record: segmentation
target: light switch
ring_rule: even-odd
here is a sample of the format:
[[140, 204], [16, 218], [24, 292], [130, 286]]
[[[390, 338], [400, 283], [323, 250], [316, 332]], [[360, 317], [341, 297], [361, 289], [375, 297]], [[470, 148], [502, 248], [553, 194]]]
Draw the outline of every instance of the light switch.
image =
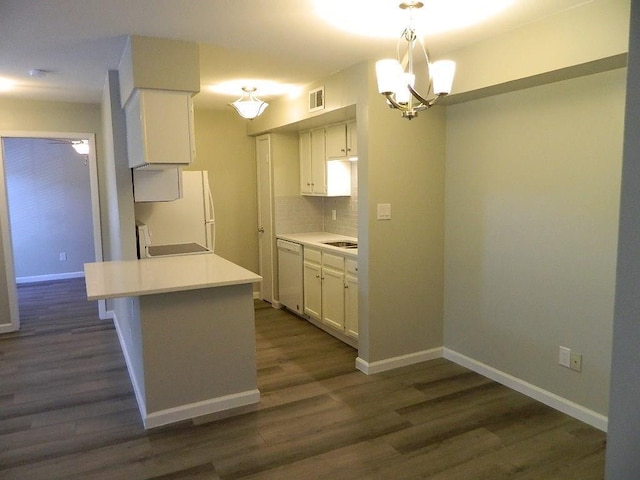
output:
[[377, 204], [377, 220], [390, 220], [391, 218], [391, 204], [387, 203], [385, 204]]

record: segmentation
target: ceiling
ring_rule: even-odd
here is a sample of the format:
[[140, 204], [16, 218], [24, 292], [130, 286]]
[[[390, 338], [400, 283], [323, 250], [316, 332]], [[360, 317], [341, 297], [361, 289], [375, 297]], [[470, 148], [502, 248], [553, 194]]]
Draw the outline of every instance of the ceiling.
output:
[[[16, 86], [12, 91], [0, 92], [0, 96], [49, 100], [96, 103], [100, 101], [107, 70], [117, 68], [127, 36], [131, 34], [193, 41], [200, 43], [201, 61], [201, 91], [195, 98], [196, 106], [225, 109], [226, 104], [238, 97], [213, 93], [207, 86], [239, 78], [269, 80], [301, 86], [362, 61], [395, 55], [395, 40], [352, 33], [334, 27], [316, 14], [314, 0], [0, 0], [0, 77], [14, 81]], [[426, 42], [435, 59], [458, 48], [595, 0], [512, 0], [504, 10], [479, 24], [446, 32], [426, 36]], [[365, 14], [376, 14], [387, 20], [400, 13], [406, 15], [396, 7], [399, 0], [340, 0], [335, 8], [340, 9], [354, 3], [363, 14], [352, 17], [371, 22]], [[29, 76], [29, 69], [47, 70], [45, 77]], [[392, 20], [399, 35], [406, 22]], [[464, 0], [423, 0], [428, 8], [430, 2], [443, 1], [449, 4]], [[472, 0], [477, 4], [485, 0]]]

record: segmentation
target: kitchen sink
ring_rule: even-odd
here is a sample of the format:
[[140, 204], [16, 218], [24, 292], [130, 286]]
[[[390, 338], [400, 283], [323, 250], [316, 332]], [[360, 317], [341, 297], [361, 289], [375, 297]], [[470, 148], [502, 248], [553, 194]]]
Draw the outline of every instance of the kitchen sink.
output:
[[349, 241], [330, 241], [328, 242], [323, 242], [323, 244], [336, 247], [348, 249], [356, 249], [358, 246], [357, 242]]

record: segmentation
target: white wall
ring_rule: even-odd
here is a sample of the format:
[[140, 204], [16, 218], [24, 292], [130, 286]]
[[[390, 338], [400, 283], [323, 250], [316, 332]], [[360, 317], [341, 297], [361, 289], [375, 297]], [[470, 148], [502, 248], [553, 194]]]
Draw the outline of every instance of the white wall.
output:
[[[447, 134], [445, 233], [445, 347], [577, 403], [600, 414], [607, 415], [611, 345], [625, 85], [625, 69], [616, 70], [452, 106], [448, 109]], [[583, 370], [580, 374], [558, 366], [558, 346], [563, 345], [583, 354]]]
[[[5, 168], [16, 278], [25, 281], [54, 278], [63, 274], [83, 272], [83, 264], [94, 260], [93, 232], [89, 170], [86, 157], [75, 152], [70, 144], [57, 144], [48, 139], [26, 138], [4, 138]], [[66, 260], [61, 261], [58, 255], [62, 252], [66, 254]]]

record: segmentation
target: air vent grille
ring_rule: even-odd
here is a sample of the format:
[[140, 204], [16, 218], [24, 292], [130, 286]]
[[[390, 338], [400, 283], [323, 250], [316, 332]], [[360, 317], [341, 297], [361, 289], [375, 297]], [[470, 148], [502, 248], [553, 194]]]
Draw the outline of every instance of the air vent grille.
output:
[[324, 86], [313, 90], [309, 91], [309, 112], [313, 112], [315, 111], [324, 109], [325, 103]]

